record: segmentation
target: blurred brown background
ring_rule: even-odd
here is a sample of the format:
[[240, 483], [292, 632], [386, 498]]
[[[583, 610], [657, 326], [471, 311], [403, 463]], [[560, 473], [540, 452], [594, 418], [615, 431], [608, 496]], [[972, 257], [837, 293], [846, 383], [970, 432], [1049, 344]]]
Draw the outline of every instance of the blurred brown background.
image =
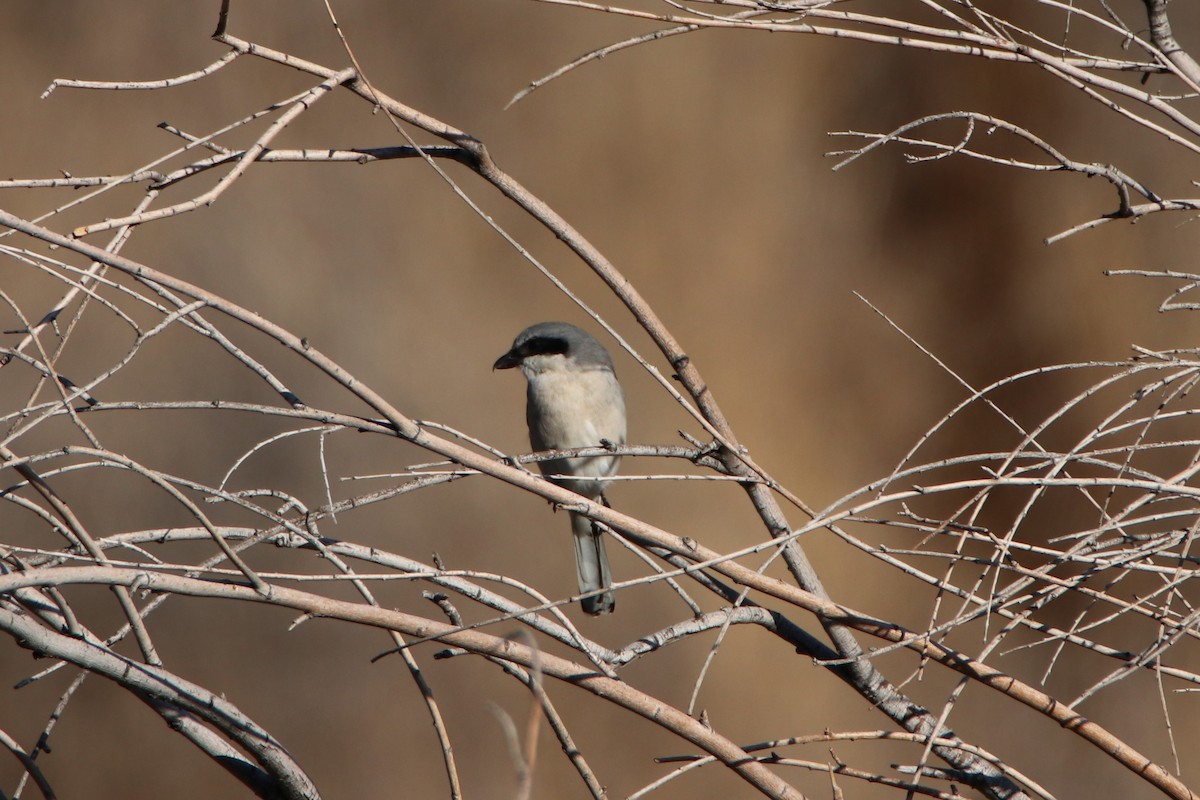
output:
[[[1047, 248], [1043, 238], [1115, 207], [1110, 187], [1078, 176], [1024, 173], [957, 159], [907, 166], [896, 148], [882, 150], [835, 174], [823, 153], [847, 145], [828, 130], [886, 131], [924, 114], [969, 108], [1027, 126], [1079, 161], [1113, 162], [1170, 197], [1194, 194], [1182, 153], [1036, 70], [813, 37], [706, 31], [639, 47], [580, 68], [504, 111], [520, 88], [588, 50], [649, 29], [624, 19], [521, 0], [335, 3], [344, 30], [372, 81], [388, 94], [483, 139], [497, 161], [585, 233], [650, 300], [706, 376], [745, 445], [781, 481], [818, 508], [889, 471], [919, 435], [964, 395], [962, 389], [851, 294], [862, 293], [975, 386], [1039, 364], [1127, 357], [1131, 343], [1159, 349], [1193, 344], [1195, 320], [1154, 313], [1165, 283], [1101, 275], [1108, 268], [1194, 269], [1198, 230], [1181, 214], [1106, 226]], [[441, 421], [514, 453], [525, 448], [522, 382], [488, 367], [524, 325], [547, 318], [592, 325], [419, 162], [364, 165], [260, 165], [210, 208], [137, 230], [125, 254], [214, 290], [303, 335], [413, 417]], [[0, 176], [102, 175], [130, 170], [176, 145], [157, 122], [200, 134], [310, 86], [307, 77], [246, 58], [202, 82], [156, 92], [41, 91], [56, 77], [146, 80], [194, 71], [225, 52], [210, 40], [218, 3], [7, 3], [0, 33]], [[232, 700], [275, 733], [309, 769], [326, 798], [445, 795], [429, 720], [398, 660], [367, 661], [388, 646], [382, 634], [312, 621], [288, 633], [288, 615], [212, 603], [170, 603], [151, 620], [167, 663]], [[471, 479], [348, 516], [323, 533], [425, 558], [436, 550], [449, 566], [510, 573], [558, 596], [572, 589], [565, 517], [498, 485]], [[241, 791], [134, 701], [93, 679], [69, 707], [42, 762], [63, 797], [210, 797]], [[712, 669], [700, 699], [717, 727], [746, 742], [830, 729], [881, 728], [885, 722], [828, 676], [762, 634], [737, 631]], [[466, 658], [434, 663], [419, 651], [446, 710], [469, 797], [509, 797], [515, 781], [492, 701], [522, 719], [527, 696], [492, 668]], [[107, 446], [165, 470], [213, 480], [273, 426], [254, 418], [96, 419]], [[637, 483], [613, 490], [616, 506], [718, 549], [741, 547], [762, 535], [739, 489]], [[106, 387], [105, 397], [272, 399], [211, 348], [179, 337], [152, 348]], [[569, 724], [615, 798], [663, 773], [648, 757], [690, 751], [648, 724], [631, 726], [612, 707], [557, 691]], [[1039, 779], [1088, 748], [973, 688], [974, 710], [951, 721]], [[483, 207], [654, 361], [650, 342], [567, 250], [460, 167], [446, 169]], [[335, 67], [347, 63], [319, 2], [235, 2], [232, 33]], [[401, 143], [385, 119], [356, 98], [328, 96], [274, 142], [277, 147], [366, 147]], [[817, 535], [805, 542], [833, 594], [856, 607], [921, 623], [928, 602], [900, 611], [892, 577]], [[63, 481], [100, 534], [178, 520], [170, 503], [131, 504], [122, 478]], [[695, 424], [623, 353], [617, 367], [630, 398], [632, 442], [672, 444]], [[270, 480], [321, 504], [314, 441], [292, 439], [250, 460], [239, 486]], [[679, 616], [656, 590], [623, 592], [616, 616], [579, 623], [597, 639], [619, 645]], [[630, 667], [628, 679], [678, 705], [686, 703], [708, 643], [686, 643], [656, 663]], [[0, 698], [0, 726], [28, 744], [70, 677], [65, 673]], [[1152, 758], [1171, 758], [1161, 719], [1147, 710], [1148, 680], [1128, 703], [1085, 709], [1139, 738]], [[332, 439], [330, 457], [354, 474], [384, 472], [426, 459], [408, 447]], [[1100, 761], [1092, 774], [1048, 787], [1061, 798], [1153, 797], [1149, 786]], [[25, 266], [0, 261], [0, 285], [38, 315], [60, 289]], [[536, 797], [583, 797], [582, 789], [548, 736], [544, 737]], [[110, 323], [69, 353], [62, 371], [90, 374], [128, 342]], [[663, 790], [659, 797], [748, 797], [743, 783], [710, 767]], [[58, 230], [131, 210], [140, 190], [127, 188], [47, 223]], [[0, 207], [34, 216], [69, 201], [71, 191], [6, 190]], [[278, 364], [309, 402], [347, 408], [290, 358]], [[5, 645], [0, 676], [10, 684], [45, 665]], [[1197, 8], [1177, 2], [1171, 8], [1183, 44], [1199, 47]], [[1061, 399], [1021, 396], [1006, 410], [1031, 425]], [[16, 539], [46, 541], [25, 516], [3, 507], [0, 520]], [[914, 694], [936, 704], [950, 684], [942, 676], [913, 686]], [[382, 591], [387, 603], [426, 611], [409, 587]], [[53, 446], [59, 427], [19, 441], [22, 453]], [[826, 797], [827, 779], [794, 775], [799, 787]], [[981, 435], [953, 443], [964, 451], [1000, 446]], [[12, 366], [0, 374], [6, 402], [19, 391]], [[641, 569], [629, 555], [616, 554], [619, 578]], [[14, 763], [0, 758], [0, 786], [13, 787]], [[172, 202], [207, 184], [202, 178], [172, 190]], [[1113, 4], [1136, 20], [1141, 3]], [[264, 358], [278, 349], [250, 339]], [[1181, 737], [1196, 727], [1175, 719]]]

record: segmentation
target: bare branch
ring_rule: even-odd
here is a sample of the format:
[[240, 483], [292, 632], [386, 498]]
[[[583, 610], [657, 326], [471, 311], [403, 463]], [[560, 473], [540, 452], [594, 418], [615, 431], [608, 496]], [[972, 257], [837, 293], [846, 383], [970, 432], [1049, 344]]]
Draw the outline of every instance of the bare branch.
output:
[[115, 82], [68, 79], [54, 79], [40, 97], [44, 99], [59, 87], [107, 90], [150, 90], [168, 88], [199, 80], [214, 73], [242, 54], [232, 51], [202, 69], [182, 75], [164, 79], [145, 81], [129, 81]]

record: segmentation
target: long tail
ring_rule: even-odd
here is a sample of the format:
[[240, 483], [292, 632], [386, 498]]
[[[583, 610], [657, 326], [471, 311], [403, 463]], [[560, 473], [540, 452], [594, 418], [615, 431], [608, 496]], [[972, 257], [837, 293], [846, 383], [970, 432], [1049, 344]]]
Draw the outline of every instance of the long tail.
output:
[[[580, 514], [570, 513], [575, 545], [578, 585], [581, 593], [611, 588], [612, 583], [611, 573], [603, 538], [598, 529], [594, 528], [592, 520]], [[581, 607], [587, 614], [598, 615], [612, 612], [615, 607], [615, 594], [610, 590], [581, 599]]]

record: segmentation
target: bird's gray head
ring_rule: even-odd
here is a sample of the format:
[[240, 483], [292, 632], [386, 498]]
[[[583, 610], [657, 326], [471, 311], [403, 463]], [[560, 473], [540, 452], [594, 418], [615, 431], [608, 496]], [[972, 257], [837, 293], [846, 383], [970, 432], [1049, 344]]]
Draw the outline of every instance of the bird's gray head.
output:
[[528, 327], [517, 335], [510, 350], [496, 360], [492, 369], [507, 369], [520, 366], [524, 372], [536, 374], [551, 369], [589, 369], [602, 368], [613, 369], [613, 361], [605, 348], [587, 332], [571, 324], [560, 322], [543, 322]]

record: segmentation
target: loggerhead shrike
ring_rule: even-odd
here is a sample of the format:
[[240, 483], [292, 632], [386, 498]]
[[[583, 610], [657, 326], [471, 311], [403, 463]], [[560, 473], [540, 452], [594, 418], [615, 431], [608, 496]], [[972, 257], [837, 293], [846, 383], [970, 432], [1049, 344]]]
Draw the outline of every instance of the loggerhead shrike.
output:
[[[615, 375], [613, 361], [604, 347], [586, 331], [563, 322], [543, 322], [528, 327], [517, 336], [510, 350], [494, 362], [493, 369], [520, 367], [528, 382], [526, 415], [531, 445], [535, 451], [567, 449], [625, 443], [626, 437], [626, 415], [623, 393]], [[604, 490], [607, 479], [617, 471], [619, 455], [556, 459], [537, 462], [542, 474], [565, 476], [550, 479], [560, 486], [607, 505]], [[581, 593], [610, 588], [612, 581], [604, 541], [598, 528], [585, 515], [570, 512], [575, 544], [578, 585]], [[612, 612], [615, 606], [615, 594], [610, 590], [583, 598], [581, 605], [586, 613], [596, 615]]]

